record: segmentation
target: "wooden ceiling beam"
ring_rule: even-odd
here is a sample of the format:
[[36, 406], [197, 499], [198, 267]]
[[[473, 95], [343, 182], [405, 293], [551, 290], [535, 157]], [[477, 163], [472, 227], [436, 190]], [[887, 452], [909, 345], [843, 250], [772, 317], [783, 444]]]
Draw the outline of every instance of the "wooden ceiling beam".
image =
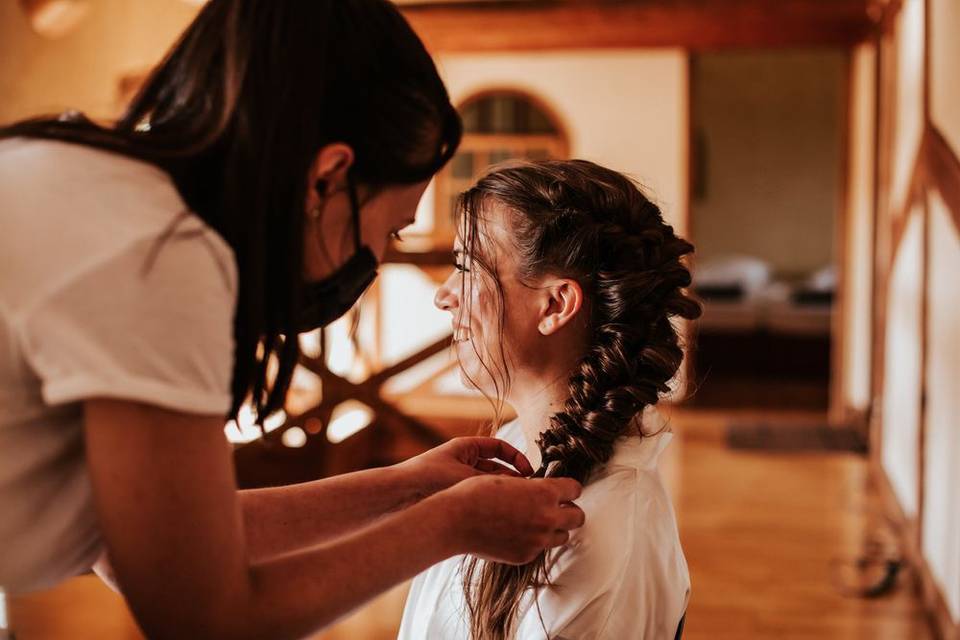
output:
[[878, 18], [877, 0], [475, 0], [464, 2], [423, 2], [401, 5], [401, 10], [433, 53], [598, 48], [679, 47], [695, 50], [753, 47], [833, 46], [860, 42], [875, 32]]

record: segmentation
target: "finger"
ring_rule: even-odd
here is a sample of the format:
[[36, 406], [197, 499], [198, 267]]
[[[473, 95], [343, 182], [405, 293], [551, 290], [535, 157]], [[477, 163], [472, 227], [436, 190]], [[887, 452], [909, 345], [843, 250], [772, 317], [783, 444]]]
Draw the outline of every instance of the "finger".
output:
[[481, 437], [468, 438], [476, 448], [478, 453], [478, 457], [488, 459], [497, 458], [510, 464], [518, 470], [522, 475], [527, 476], [532, 475], [534, 471], [531, 464], [521, 452], [506, 442], [497, 438]]
[[559, 502], [570, 502], [580, 497], [582, 490], [582, 485], [574, 479], [568, 478], [549, 478], [542, 481], [549, 483], [556, 493]]
[[501, 475], [508, 475], [516, 477], [521, 477], [521, 475], [516, 471], [493, 460], [481, 459], [475, 463], [474, 468], [482, 472]]
[[551, 537], [548, 544], [547, 548], [557, 547], [566, 544], [569, 540], [570, 536], [569, 532], [565, 531], [556, 531]]
[[571, 503], [567, 503], [560, 505], [558, 511], [556, 529], [569, 530], [580, 528], [584, 525], [586, 517], [582, 509]]

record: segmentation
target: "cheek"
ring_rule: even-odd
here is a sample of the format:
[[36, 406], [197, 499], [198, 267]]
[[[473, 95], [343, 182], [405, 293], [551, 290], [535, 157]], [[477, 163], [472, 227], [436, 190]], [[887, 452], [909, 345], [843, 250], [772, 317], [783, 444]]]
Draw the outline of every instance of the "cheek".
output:
[[490, 341], [495, 341], [498, 331], [500, 309], [496, 302], [495, 294], [483, 286], [475, 286], [468, 290], [470, 323], [471, 333], [478, 346], [483, 345], [482, 353], [492, 351]]
[[481, 362], [490, 366], [494, 361], [499, 360], [499, 308], [496, 302], [496, 294], [487, 290], [483, 285], [476, 282], [471, 285], [470, 281], [466, 280], [461, 291], [461, 304], [457, 313], [466, 314], [467, 318], [458, 318], [457, 323], [469, 324], [470, 339], [457, 344], [458, 356], [462, 366], [471, 377], [482, 376], [484, 369]]

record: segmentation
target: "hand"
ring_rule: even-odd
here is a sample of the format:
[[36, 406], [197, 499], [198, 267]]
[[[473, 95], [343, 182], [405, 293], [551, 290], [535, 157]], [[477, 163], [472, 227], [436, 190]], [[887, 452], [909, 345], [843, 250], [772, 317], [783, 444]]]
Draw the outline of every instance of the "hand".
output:
[[[487, 437], [458, 437], [396, 466], [413, 478], [416, 486], [420, 487], [421, 498], [450, 487], [468, 478], [483, 475], [503, 475], [519, 477], [532, 475], [534, 470], [524, 455], [503, 440]], [[497, 459], [509, 463], [513, 468], [497, 461]]]
[[584, 525], [585, 515], [572, 501], [580, 496], [582, 489], [580, 483], [570, 478], [526, 479], [498, 476], [488, 476], [465, 480], [442, 495], [453, 501], [452, 513], [456, 519], [454, 535], [459, 536], [464, 550], [485, 559], [512, 564], [524, 564], [534, 559], [542, 550], [562, 545], [569, 541], [569, 531]]

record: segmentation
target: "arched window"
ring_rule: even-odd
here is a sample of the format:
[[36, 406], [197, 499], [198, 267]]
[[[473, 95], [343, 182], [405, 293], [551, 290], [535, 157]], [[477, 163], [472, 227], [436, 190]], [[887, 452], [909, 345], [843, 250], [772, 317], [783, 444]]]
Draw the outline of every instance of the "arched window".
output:
[[491, 90], [472, 96], [461, 105], [460, 110], [464, 125], [464, 137], [458, 152], [437, 179], [436, 200], [436, 223], [435, 236], [452, 238], [454, 234], [453, 207], [457, 196], [472, 185], [491, 165], [511, 159], [533, 159], [566, 158], [569, 152], [567, 138], [558, 120], [542, 102], [533, 96], [514, 90]]

